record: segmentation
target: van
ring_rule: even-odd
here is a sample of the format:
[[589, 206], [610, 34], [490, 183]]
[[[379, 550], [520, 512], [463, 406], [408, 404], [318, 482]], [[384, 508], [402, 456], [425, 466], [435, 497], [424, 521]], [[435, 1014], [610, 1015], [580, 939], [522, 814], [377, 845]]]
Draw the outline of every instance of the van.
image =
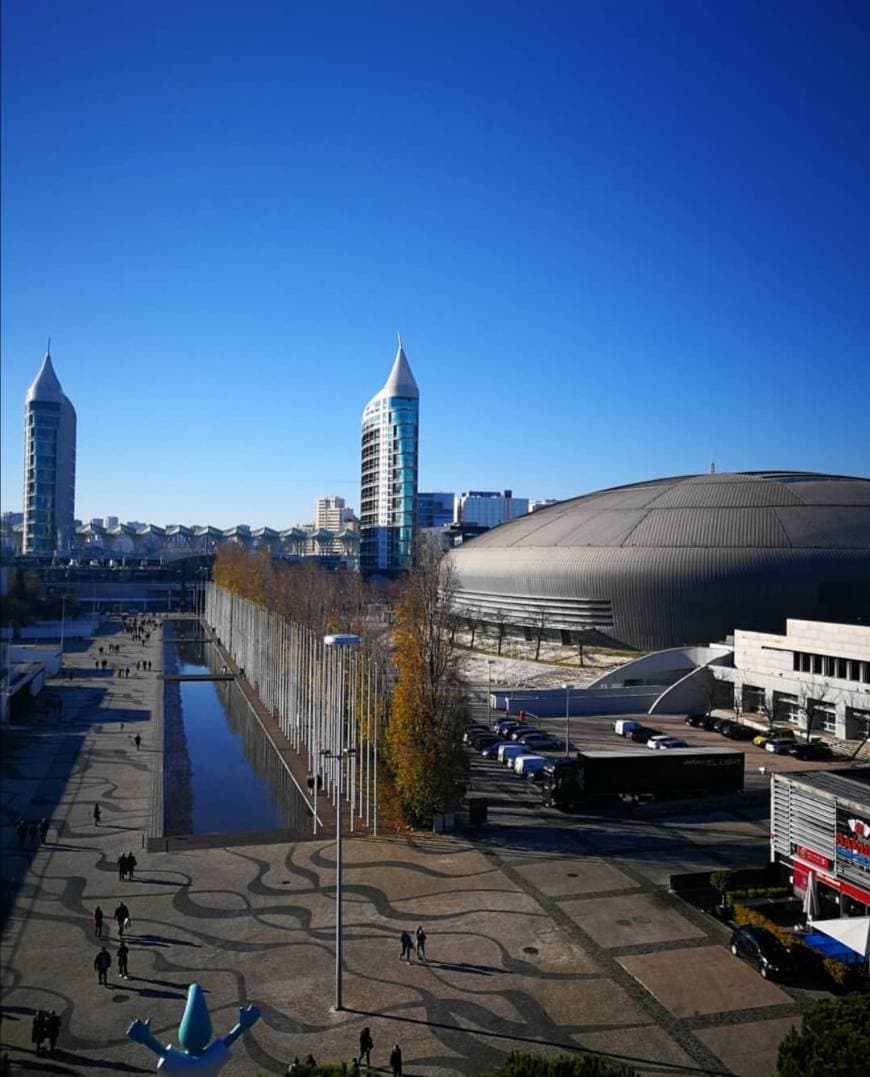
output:
[[635, 720], [619, 720], [614, 722], [613, 727], [615, 733], [619, 736], [626, 737], [635, 729], [640, 728], [641, 723]]

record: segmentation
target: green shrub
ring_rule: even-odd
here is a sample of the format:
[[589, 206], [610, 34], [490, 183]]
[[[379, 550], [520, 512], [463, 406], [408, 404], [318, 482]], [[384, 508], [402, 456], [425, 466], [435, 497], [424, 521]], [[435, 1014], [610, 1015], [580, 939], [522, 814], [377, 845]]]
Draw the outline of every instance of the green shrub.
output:
[[547, 1056], [522, 1052], [512, 1052], [503, 1064], [495, 1070], [488, 1071], [481, 1077], [635, 1077], [636, 1071], [628, 1066], [589, 1054]]
[[870, 997], [863, 995], [849, 995], [839, 999], [819, 1001], [804, 1011], [801, 1027], [790, 1030], [780, 1044], [778, 1058], [777, 1077], [857, 1077], [866, 1073], [870, 1050]]

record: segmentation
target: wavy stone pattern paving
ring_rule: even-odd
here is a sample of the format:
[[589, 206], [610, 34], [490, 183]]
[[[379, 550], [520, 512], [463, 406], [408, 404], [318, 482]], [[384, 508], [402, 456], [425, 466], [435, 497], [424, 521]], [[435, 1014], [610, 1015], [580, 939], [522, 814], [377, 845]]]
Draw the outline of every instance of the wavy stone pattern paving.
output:
[[[188, 983], [197, 979], [205, 988], [217, 1035], [234, 1023], [237, 1006], [256, 1000], [264, 1015], [236, 1047], [227, 1074], [283, 1073], [289, 1059], [312, 1051], [319, 1060], [350, 1060], [363, 1024], [373, 1029], [375, 1064], [385, 1067], [390, 1045], [401, 1042], [408, 1074], [473, 1073], [523, 1045], [582, 1046], [639, 1060], [643, 1073], [728, 1072], [717, 1053], [736, 1043], [734, 1028], [781, 1031], [799, 1014], [799, 1000], [750, 974], [726, 1007], [717, 1010], [714, 991], [695, 1012], [655, 994], [656, 960], [669, 960], [678, 972], [683, 955], [708, 946], [728, 957], [703, 922], [673, 905], [651, 874], [628, 853], [617, 860], [596, 850], [606, 831], [564, 829], [544, 857], [535, 849], [535, 830], [506, 820], [489, 846], [446, 837], [350, 839], [345, 843], [345, 1012], [333, 1015], [334, 845], [329, 841], [146, 853], [141, 846], [149, 824], [152, 750], [161, 697], [157, 672], [126, 680], [91, 677], [85, 655], [81, 676], [52, 686], [65, 700], [64, 720], [18, 732], [4, 762], [2, 801], [5, 893], [15, 899], [3, 938], [3, 1047], [31, 1073], [153, 1072], [153, 1056], [124, 1037], [131, 1019], [151, 1016], [154, 1033], [168, 1041], [175, 1035]], [[122, 896], [132, 912], [129, 981], [110, 974], [110, 990], [98, 987], [92, 963], [97, 948], [90, 916], [96, 903], [105, 911], [112, 954], [118, 946], [112, 911]], [[55, 1008], [63, 1018], [60, 1047], [54, 1059], [35, 1060], [29, 1044], [30, 1019], [35, 1008]], [[46, 847], [19, 853], [12, 825], [21, 811], [34, 819], [49, 811], [54, 823]], [[429, 961], [399, 962], [399, 931], [425, 926]], [[116, 857], [133, 848], [139, 861], [135, 881], [118, 880]], [[157, 640], [131, 654], [159, 659]], [[753, 1061], [742, 1048], [737, 1072], [753, 1073]], [[104, 825], [94, 827], [91, 808], [100, 800]], [[131, 737], [141, 729], [144, 746], [138, 754]]]

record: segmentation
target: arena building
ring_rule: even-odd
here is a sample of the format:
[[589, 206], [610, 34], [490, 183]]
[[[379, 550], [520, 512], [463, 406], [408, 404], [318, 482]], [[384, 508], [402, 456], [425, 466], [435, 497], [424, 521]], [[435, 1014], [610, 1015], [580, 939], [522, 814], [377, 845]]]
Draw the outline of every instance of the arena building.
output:
[[561, 502], [506, 523], [467, 542], [448, 555], [455, 570], [455, 606], [464, 617], [505, 631], [559, 638], [565, 643], [604, 638], [617, 645], [646, 650], [722, 640], [737, 627], [759, 631], [782, 631], [787, 617], [852, 624], [870, 621], [870, 479], [797, 472], [753, 472], [708, 474], [668, 478], [608, 489]]

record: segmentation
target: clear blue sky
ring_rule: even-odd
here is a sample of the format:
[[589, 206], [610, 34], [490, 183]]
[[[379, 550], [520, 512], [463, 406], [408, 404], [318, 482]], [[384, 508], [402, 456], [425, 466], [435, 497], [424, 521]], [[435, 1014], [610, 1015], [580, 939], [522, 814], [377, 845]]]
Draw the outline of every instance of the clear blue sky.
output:
[[870, 473], [870, 10], [866, 3], [530, 2], [344, 3], [6, 0], [3, 9], [4, 146], [2, 320], [2, 507], [21, 509], [22, 402], [51, 334], [56, 370], [79, 415], [77, 516], [115, 514], [146, 521], [285, 526], [311, 518], [314, 497], [338, 492], [358, 509], [359, 423], [363, 406], [388, 375], [399, 328], [421, 391], [421, 489], [512, 488], [518, 496], [565, 497], [607, 485], [706, 470], [713, 454], [719, 470], [790, 468], [861, 474]]

